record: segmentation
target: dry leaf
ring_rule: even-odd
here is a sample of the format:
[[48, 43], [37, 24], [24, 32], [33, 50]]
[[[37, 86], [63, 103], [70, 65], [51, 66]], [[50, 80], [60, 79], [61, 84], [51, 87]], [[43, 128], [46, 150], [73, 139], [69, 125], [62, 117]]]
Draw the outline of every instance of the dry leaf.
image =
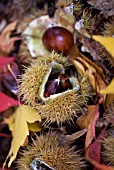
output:
[[106, 49], [114, 58], [114, 37], [106, 37], [93, 35], [92, 38], [97, 41], [106, 48]]
[[114, 78], [109, 85], [105, 88], [101, 90], [100, 91], [101, 94], [114, 94]]
[[[94, 90], [98, 92], [98, 94], [100, 90], [106, 87], [106, 85], [104, 81], [104, 75], [102, 71], [103, 70], [93, 64], [91, 65], [92, 62], [89, 62], [88, 58], [86, 61], [86, 57], [75, 57], [75, 59], [70, 59], [72, 63], [76, 68], [81, 75], [83, 76], [87, 76]], [[105, 96], [104, 94], [104, 100], [105, 98], [106, 94]], [[102, 75], [102, 79], [101, 77]], [[94, 66], [96, 67], [93, 67]]]
[[106, 99], [105, 104], [107, 108], [114, 100], [114, 94], [109, 94], [106, 96]]
[[10, 36], [13, 30], [15, 30], [15, 29], [17, 25], [17, 21], [15, 21], [10, 24], [5, 28], [0, 36], [0, 50], [4, 52], [6, 53], [4, 54], [9, 54], [10, 51], [13, 50], [14, 46], [14, 43], [15, 41], [20, 39], [21, 38], [17, 37], [10, 38]]
[[4, 165], [5, 166], [7, 160], [9, 159], [8, 167], [10, 167], [12, 162], [13, 162], [16, 157], [18, 151], [20, 147], [21, 146], [23, 145], [27, 136], [28, 135], [29, 135], [28, 123], [34, 123], [36, 121], [41, 121], [41, 118], [37, 111], [33, 108], [29, 106], [25, 105], [21, 105], [20, 108], [19, 106], [15, 113], [16, 116], [15, 117], [14, 128], [13, 133], [13, 137], [10, 150], [7, 157], [5, 162]]
[[95, 136], [95, 130], [96, 122], [99, 117], [98, 105], [97, 107], [97, 104], [95, 109], [94, 107], [94, 112], [92, 112], [92, 117], [91, 115], [90, 121], [88, 125], [88, 129], [85, 142], [85, 150], [88, 148], [92, 141]]
[[41, 125], [36, 122], [32, 123], [28, 123], [28, 129], [33, 132], [38, 132], [42, 130]]
[[82, 116], [78, 119], [77, 119], [76, 123], [78, 124], [81, 129], [89, 128], [88, 127], [88, 126], [91, 120], [94, 115], [94, 113], [96, 110], [97, 106], [95, 105], [91, 105], [87, 107], [88, 112]]
[[94, 142], [86, 149], [85, 154], [85, 159], [95, 166], [94, 169], [95, 170], [114, 170], [114, 168], [110, 166], [108, 166], [104, 164], [100, 164], [100, 160], [101, 152], [100, 154], [101, 148], [101, 142], [103, 137], [105, 133], [105, 128], [104, 128], [101, 133], [97, 138], [95, 142]]

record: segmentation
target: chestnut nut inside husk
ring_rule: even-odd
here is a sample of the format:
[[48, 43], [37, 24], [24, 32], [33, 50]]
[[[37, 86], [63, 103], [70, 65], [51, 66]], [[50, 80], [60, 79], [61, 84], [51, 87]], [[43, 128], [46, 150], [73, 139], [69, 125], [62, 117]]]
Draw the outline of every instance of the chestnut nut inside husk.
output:
[[71, 32], [64, 28], [59, 26], [55, 26], [55, 27], [48, 28], [44, 33], [42, 39], [43, 43], [47, 50], [48, 49], [50, 51], [54, 50], [58, 52], [60, 52], [67, 53], [74, 43], [74, 39], [73, 36]]

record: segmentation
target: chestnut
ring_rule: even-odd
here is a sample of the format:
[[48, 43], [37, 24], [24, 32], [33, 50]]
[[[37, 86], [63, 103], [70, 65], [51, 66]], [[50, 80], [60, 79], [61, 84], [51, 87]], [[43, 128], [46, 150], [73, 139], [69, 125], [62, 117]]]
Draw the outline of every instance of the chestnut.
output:
[[42, 39], [43, 43], [47, 50], [48, 49], [50, 51], [54, 50], [58, 52], [60, 52], [67, 53], [70, 49], [74, 43], [74, 39], [72, 33], [66, 29], [62, 27], [58, 26], [53, 26], [55, 27], [48, 28], [44, 33]]

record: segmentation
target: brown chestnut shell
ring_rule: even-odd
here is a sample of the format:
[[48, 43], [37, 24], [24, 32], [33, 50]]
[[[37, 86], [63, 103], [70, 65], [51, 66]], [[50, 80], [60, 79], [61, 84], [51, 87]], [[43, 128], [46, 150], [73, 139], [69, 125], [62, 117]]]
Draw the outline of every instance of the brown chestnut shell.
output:
[[62, 52], [64, 53], [68, 52], [71, 47], [74, 43], [74, 39], [72, 33], [68, 31], [68, 30], [64, 28], [59, 26], [55, 26], [55, 27], [48, 28], [44, 33], [42, 39], [43, 43], [47, 50], [48, 49], [50, 51], [54, 50], [58, 52]]

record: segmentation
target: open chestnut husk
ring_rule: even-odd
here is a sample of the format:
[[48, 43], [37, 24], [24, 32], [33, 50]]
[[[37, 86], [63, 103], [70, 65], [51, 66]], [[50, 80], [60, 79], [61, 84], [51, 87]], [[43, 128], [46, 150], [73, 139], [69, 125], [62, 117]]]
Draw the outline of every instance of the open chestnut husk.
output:
[[44, 33], [42, 39], [43, 43], [47, 50], [48, 49], [50, 51], [54, 50], [58, 52], [60, 52], [67, 53], [74, 43], [74, 39], [73, 36], [71, 32], [64, 28], [59, 26], [55, 26], [55, 27], [48, 28]]

